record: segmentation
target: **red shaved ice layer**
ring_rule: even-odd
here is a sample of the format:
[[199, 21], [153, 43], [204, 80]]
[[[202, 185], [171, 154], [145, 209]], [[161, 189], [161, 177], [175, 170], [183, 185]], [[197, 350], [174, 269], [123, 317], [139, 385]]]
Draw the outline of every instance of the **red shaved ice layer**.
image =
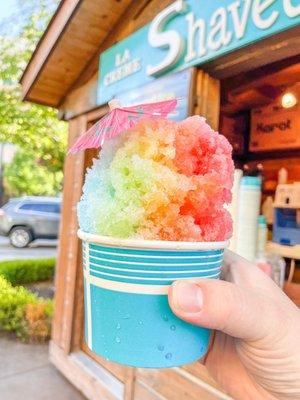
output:
[[232, 223], [230, 214], [223, 206], [231, 201], [231, 189], [233, 181], [233, 173], [232, 148], [226, 138], [213, 130], [202, 117], [194, 116], [180, 122], [164, 120], [144, 121], [114, 141], [107, 141], [104, 145], [99, 159], [94, 161], [94, 165], [87, 173], [83, 195], [78, 207], [80, 227], [87, 232], [123, 238], [136, 238], [156, 240], [187, 241], [222, 241], [228, 239], [232, 232]]

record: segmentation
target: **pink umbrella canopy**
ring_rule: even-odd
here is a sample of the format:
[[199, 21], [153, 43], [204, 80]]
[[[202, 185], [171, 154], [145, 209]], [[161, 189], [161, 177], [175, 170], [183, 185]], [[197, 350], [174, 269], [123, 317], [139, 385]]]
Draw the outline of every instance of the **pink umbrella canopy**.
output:
[[95, 124], [77, 140], [73, 146], [69, 149], [69, 153], [75, 153], [81, 150], [93, 148], [100, 148], [105, 140], [112, 138], [133, 127], [140, 121], [143, 119], [166, 118], [170, 112], [172, 112], [176, 107], [177, 103], [177, 99], [168, 100], [154, 103], [142, 104], [130, 107], [121, 107], [117, 106], [115, 107]]

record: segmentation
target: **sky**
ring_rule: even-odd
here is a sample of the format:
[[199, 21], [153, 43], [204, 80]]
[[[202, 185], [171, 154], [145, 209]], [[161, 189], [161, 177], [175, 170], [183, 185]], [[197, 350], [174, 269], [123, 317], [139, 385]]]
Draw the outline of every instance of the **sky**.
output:
[[[22, 24], [28, 16], [37, 10], [39, 5], [39, 1], [35, 0], [24, 0], [20, 2], [20, 0], [0, 0], [0, 35], [9, 36], [13, 36], [21, 28]], [[57, 0], [44, 0], [43, 3], [49, 10], [52, 14], [57, 6]]]
[[[17, 0], [0, 0], [0, 35], [13, 35], [18, 29], [19, 21], [19, 17], [17, 17], [17, 8], [16, 4]], [[13, 27], [12, 29], [12, 25], [13, 23]]]
[[0, 21], [9, 17], [14, 13], [16, 4], [15, 0], [2, 0], [0, 6]]

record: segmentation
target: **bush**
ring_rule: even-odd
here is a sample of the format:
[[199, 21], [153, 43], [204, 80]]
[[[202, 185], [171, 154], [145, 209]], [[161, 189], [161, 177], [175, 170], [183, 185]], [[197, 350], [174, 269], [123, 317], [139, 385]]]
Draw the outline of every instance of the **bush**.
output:
[[50, 327], [53, 308], [53, 302], [50, 300], [46, 300], [38, 297], [23, 287], [15, 287], [2, 276], [0, 276], [0, 330], [14, 333], [23, 340], [35, 340], [44, 341], [50, 337]]
[[0, 262], [0, 274], [4, 277], [11, 283], [14, 285], [20, 284], [31, 283], [48, 280], [53, 278], [54, 274], [55, 266], [56, 261], [54, 257], [49, 259], [41, 259], [19, 260], [4, 261]]
[[39, 299], [38, 303], [30, 303], [26, 305], [25, 312], [25, 330], [24, 335], [26, 339], [38, 341], [44, 341], [50, 338], [51, 327], [51, 323], [53, 312], [53, 301], [49, 300]]

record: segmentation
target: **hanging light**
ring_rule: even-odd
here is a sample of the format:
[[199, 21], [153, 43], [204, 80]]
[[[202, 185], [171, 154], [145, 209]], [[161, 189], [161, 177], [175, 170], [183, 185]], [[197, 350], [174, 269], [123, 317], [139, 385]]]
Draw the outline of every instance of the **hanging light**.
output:
[[296, 105], [297, 103], [297, 97], [291, 92], [287, 92], [282, 96], [281, 101], [282, 107], [286, 108], [290, 108]]

